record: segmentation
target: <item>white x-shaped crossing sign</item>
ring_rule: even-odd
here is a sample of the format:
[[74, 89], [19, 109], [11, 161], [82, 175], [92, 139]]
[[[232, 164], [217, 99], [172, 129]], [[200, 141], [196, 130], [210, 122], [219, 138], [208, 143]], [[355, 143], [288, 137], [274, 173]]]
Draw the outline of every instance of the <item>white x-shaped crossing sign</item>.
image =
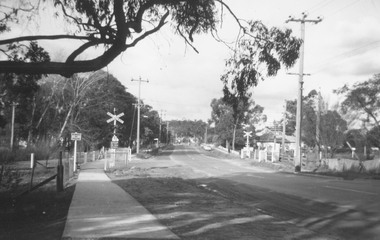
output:
[[125, 122], [119, 118], [125, 115], [123, 114], [125, 113], [121, 113], [117, 115], [115, 114], [113, 114], [109, 112], [107, 112], [107, 116], [108, 114], [111, 118], [107, 120], [107, 123], [109, 123], [113, 121], [115, 126], [117, 121], [121, 123], [122, 124]]
[[244, 136], [247, 137], [251, 137], [252, 135], [252, 131], [246, 132], [248, 131], [244, 131]]

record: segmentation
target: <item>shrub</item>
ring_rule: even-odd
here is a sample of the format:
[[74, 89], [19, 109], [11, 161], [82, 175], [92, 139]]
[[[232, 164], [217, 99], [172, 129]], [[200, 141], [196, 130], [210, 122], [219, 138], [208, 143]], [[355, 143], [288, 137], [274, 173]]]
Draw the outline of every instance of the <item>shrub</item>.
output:
[[59, 150], [60, 149], [56, 146], [50, 146], [49, 143], [43, 141], [35, 144], [24, 149], [13, 149], [15, 150], [11, 151], [8, 149], [1, 149], [0, 152], [0, 163], [5, 163], [21, 161], [28, 161], [30, 158], [31, 153], [34, 153], [35, 160], [47, 160], [53, 157], [56, 157]]

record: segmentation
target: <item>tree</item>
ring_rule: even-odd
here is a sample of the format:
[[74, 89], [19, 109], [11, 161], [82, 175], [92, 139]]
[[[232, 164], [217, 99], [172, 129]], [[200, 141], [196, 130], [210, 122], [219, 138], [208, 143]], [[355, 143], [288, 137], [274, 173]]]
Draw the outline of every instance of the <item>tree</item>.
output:
[[260, 80], [263, 80], [268, 77], [275, 76], [283, 64], [286, 69], [294, 65], [299, 55], [299, 49], [301, 41], [291, 35], [292, 31], [288, 29], [284, 31], [274, 27], [269, 29], [259, 21], [249, 21], [250, 28], [246, 30], [248, 36], [241, 38], [233, 54], [226, 62], [226, 70], [221, 79], [224, 85], [223, 91], [225, 101], [231, 104], [236, 115], [240, 105], [246, 105], [252, 95], [250, 91], [252, 87], [257, 86]]
[[[39, 81], [39, 88], [34, 100], [34, 114], [31, 120], [33, 124], [30, 129], [31, 131], [28, 137], [29, 143], [36, 142], [42, 139], [51, 140], [58, 140], [59, 136], [66, 137], [72, 132], [82, 132], [82, 140], [88, 145], [94, 146], [99, 145], [108, 146], [113, 134], [113, 126], [105, 121], [110, 117], [105, 114], [112, 111], [115, 107], [119, 113], [124, 111], [125, 115], [122, 119], [126, 122], [122, 125], [117, 127], [117, 133], [120, 140], [120, 145], [127, 145], [129, 135], [131, 131], [131, 123], [133, 116], [133, 108], [132, 104], [137, 101], [135, 97], [126, 91], [126, 88], [115, 78], [111, 75], [103, 71], [99, 71], [91, 74], [81, 74], [81, 76], [76, 76], [77, 80], [67, 79], [57, 75], [48, 75]], [[26, 139], [25, 135], [21, 137]]]
[[[32, 75], [24, 74], [2, 73], [0, 77], [2, 81], [0, 81], [0, 94], [1, 98], [0, 111], [0, 126], [3, 127], [7, 124], [7, 120], [4, 116], [4, 111], [8, 111], [8, 117], [10, 110], [10, 106], [13, 102], [18, 104], [18, 112], [15, 121], [19, 126], [19, 136], [23, 138], [30, 134], [35, 112], [35, 96], [39, 89], [38, 81], [42, 76], [39, 74]], [[11, 51], [8, 56], [12, 61], [21, 62], [23, 61], [33, 63], [40, 61], [43, 62], [50, 61], [50, 58], [47, 53], [34, 42], [31, 42], [29, 48], [21, 55], [15, 51]], [[0, 35], [2, 30], [0, 25]], [[5, 109], [7, 105], [9, 109]]]
[[238, 46], [231, 57], [226, 62], [226, 70], [221, 79], [224, 85], [223, 91], [224, 95], [224, 101], [232, 107], [233, 111], [234, 126], [233, 135], [233, 149], [235, 144], [235, 135], [238, 124], [251, 106], [250, 99], [252, 96], [251, 88], [257, 85], [260, 80], [264, 80], [267, 77], [275, 76], [280, 69], [282, 65], [288, 68], [293, 66], [299, 54], [300, 41], [291, 35], [291, 30], [287, 30], [283, 31], [277, 28], [273, 28], [269, 29], [259, 21], [251, 21], [248, 35], [251, 36], [255, 35], [255, 38], [249, 37], [240, 39]]
[[233, 111], [232, 107], [227, 104], [223, 101], [223, 97], [219, 99], [213, 99], [211, 103], [212, 112], [211, 113], [211, 119], [212, 121], [215, 125], [215, 131], [220, 142], [226, 142], [226, 147], [230, 148], [229, 147], [230, 143], [232, 139], [232, 135], [234, 127], [234, 124]]
[[321, 129], [320, 137], [321, 135], [321, 143], [322, 145], [331, 147], [332, 153], [334, 153], [336, 149], [340, 148], [339, 147], [343, 146], [345, 137], [345, 133], [347, 129], [347, 123], [340, 115], [337, 111], [330, 111], [330, 110], [321, 116]]
[[243, 136], [243, 124], [247, 124], [251, 127], [246, 131], [255, 131], [254, 125], [258, 123], [266, 120], [266, 115], [263, 114], [264, 109], [262, 106], [255, 104], [254, 100], [249, 100], [247, 104], [244, 107], [243, 105], [239, 106], [242, 110], [238, 112], [240, 114], [236, 114], [232, 106], [224, 100], [224, 98], [219, 99], [213, 99], [211, 103], [212, 112], [211, 113], [211, 120], [215, 125], [215, 129], [216, 133], [219, 137], [219, 140], [228, 142], [227, 145], [232, 141], [232, 148], [235, 149], [235, 144], [241, 145], [245, 145], [245, 138], [241, 136]]
[[[319, 96], [315, 90], [311, 90], [309, 94], [303, 97], [302, 119], [302, 141], [306, 143], [308, 146], [313, 147], [316, 145], [316, 113], [315, 109], [316, 103], [316, 96]], [[286, 134], [293, 135], [295, 131], [296, 123], [296, 118], [297, 100], [286, 100], [286, 116], [287, 120], [286, 129]]]
[[369, 145], [370, 146], [380, 148], [380, 127], [376, 126], [375, 126], [367, 132], [367, 141], [366, 141]]
[[72, 129], [84, 132], [85, 140], [92, 145], [103, 146], [109, 146], [114, 130], [114, 124], [105, 122], [110, 118], [106, 113], [109, 112], [113, 113], [115, 108], [117, 114], [124, 112], [122, 119], [125, 123], [116, 125], [116, 134], [119, 139], [120, 146], [129, 146], [131, 133], [134, 139], [136, 136], [135, 126], [131, 124], [136, 122], [134, 112], [135, 110], [133, 104], [137, 102], [137, 98], [128, 92], [122, 83], [112, 75], [100, 70], [95, 76], [98, 80], [93, 82], [84, 99], [81, 105], [81, 109], [75, 120], [75, 124]]
[[207, 124], [201, 120], [173, 120], [169, 122], [170, 129], [171, 128], [179, 137], [196, 138], [202, 140], [204, 137], [205, 131]]
[[141, 109], [141, 113], [142, 117], [140, 127], [141, 127], [140, 131], [143, 135], [142, 140], [147, 144], [153, 143], [154, 139], [159, 137], [159, 126], [160, 122], [159, 113], [150, 106], [148, 105], [143, 105]]
[[[160, 30], [170, 19], [175, 32], [184, 38], [187, 44], [192, 45], [194, 35], [199, 33], [215, 31], [218, 13], [217, 4], [226, 9], [234, 16], [240, 27], [244, 29], [240, 22], [223, 0], [112, 0], [83, 0], [79, 1], [71, 0], [56, 0], [51, 2], [55, 5], [47, 7], [54, 7], [56, 16], [61, 18], [68, 22], [72, 27], [71, 31], [55, 35], [30, 35], [0, 40], [0, 45], [7, 48], [1, 51], [6, 57], [10, 51], [20, 52], [28, 48], [29, 42], [71, 40], [82, 43], [77, 49], [71, 52], [63, 62], [20, 62], [9, 60], [0, 62], [0, 72], [7, 72], [29, 74], [59, 74], [70, 78], [74, 73], [98, 70], [106, 66], [121, 53], [134, 46], [144, 39]], [[29, 15], [36, 14], [32, 11], [20, 11], [27, 4], [33, 9], [38, 8], [23, 0], [23, 4], [11, 5], [12, 1], [7, 1], [8, 5], [2, 4], [1, 7], [8, 11], [2, 11], [3, 17], [0, 21], [0, 33], [11, 30], [20, 15]], [[105, 51], [99, 56], [91, 59], [79, 60], [79, 57], [85, 50], [103, 45]], [[50, 0], [44, 3], [49, 4]]]
[[375, 74], [373, 77], [366, 81], [358, 83], [356, 83], [350, 88], [347, 84], [333, 92], [344, 96], [344, 100], [341, 104], [341, 109], [344, 114], [350, 112], [356, 112], [361, 115], [362, 114], [366, 114], [369, 118], [373, 120], [375, 126], [379, 127], [380, 125], [379, 119], [380, 109], [380, 74]]

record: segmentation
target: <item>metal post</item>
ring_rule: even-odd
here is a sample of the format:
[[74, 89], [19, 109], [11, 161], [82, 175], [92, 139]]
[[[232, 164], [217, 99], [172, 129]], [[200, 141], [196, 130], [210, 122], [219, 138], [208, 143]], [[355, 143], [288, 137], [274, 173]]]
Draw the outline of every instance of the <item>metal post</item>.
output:
[[74, 162], [73, 171], [76, 172], [77, 168], [77, 140], [75, 140], [74, 143], [74, 157], [73, 155]]
[[63, 175], [64, 177], [64, 168], [62, 164], [62, 151], [60, 151], [59, 156], [59, 160], [57, 168], [56, 187], [57, 192], [62, 192], [64, 188], [63, 185], [64, 187]]
[[34, 158], [34, 153], [31, 153], [31, 170], [32, 168], [30, 183], [29, 190], [31, 190], [33, 186], [33, 182], [35, 167], [36, 166]]
[[10, 147], [11, 151], [13, 150], [14, 140], [14, 132], [15, 116], [15, 108], [18, 104], [14, 102], [11, 104], [12, 108], [12, 112], [11, 127], [11, 132]]
[[282, 135], [281, 152], [282, 159], [284, 159], [285, 153], [285, 146], [286, 130], [286, 115], [287, 105], [287, 101], [285, 101], [285, 105], [284, 109], [283, 118]]

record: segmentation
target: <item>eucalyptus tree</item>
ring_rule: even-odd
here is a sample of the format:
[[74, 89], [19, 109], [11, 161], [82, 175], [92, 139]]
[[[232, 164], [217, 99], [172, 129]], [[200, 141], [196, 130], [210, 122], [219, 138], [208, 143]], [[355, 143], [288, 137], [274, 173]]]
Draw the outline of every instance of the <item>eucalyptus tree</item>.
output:
[[344, 97], [343, 101], [341, 103], [341, 109], [343, 113], [355, 112], [359, 115], [364, 115], [371, 119], [375, 126], [380, 127], [380, 122], [379, 118], [380, 114], [380, 99], [379, 101], [380, 93], [380, 74], [375, 74], [373, 77], [366, 81], [355, 83], [350, 88], [347, 84], [333, 92]]

